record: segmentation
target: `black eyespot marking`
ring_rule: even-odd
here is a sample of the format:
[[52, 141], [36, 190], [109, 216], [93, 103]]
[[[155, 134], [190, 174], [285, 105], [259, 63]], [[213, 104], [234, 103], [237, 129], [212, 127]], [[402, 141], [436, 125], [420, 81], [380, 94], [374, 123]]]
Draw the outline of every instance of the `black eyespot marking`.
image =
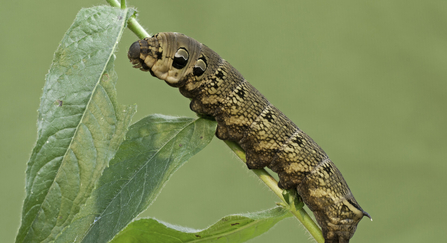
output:
[[206, 71], [207, 67], [206, 59], [204, 57], [200, 57], [196, 63], [193, 69], [193, 74], [196, 76], [200, 76]]
[[189, 56], [189, 54], [186, 49], [182, 47], [178, 49], [174, 56], [174, 60], [173, 61], [172, 66], [177, 69], [181, 69], [185, 67], [188, 62]]

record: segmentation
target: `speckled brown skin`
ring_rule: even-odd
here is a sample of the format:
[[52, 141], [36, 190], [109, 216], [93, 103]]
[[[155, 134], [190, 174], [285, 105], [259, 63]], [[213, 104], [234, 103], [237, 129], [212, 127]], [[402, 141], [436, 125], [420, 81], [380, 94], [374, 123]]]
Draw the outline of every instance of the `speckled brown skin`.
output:
[[279, 175], [279, 187], [286, 189], [296, 188], [305, 203], [313, 212], [321, 228], [326, 242], [348, 242], [353, 235], [360, 220], [365, 216], [369, 216], [357, 203], [343, 177], [340, 172], [322, 149], [306, 134], [302, 131], [249, 83], [242, 76], [239, 72], [217, 54], [206, 46], [184, 35], [177, 33], [159, 33], [150, 38], [146, 38], [133, 43], [129, 50], [128, 56], [135, 68], [150, 72], [154, 76], [166, 81], [170, 86], [177, 87], [184, 96], [192, 99], [190, 108], [197, 113], [213, 116], [218, 123], [216, 134], [219, 139], [235, 141], [246, 151], [247, 165], [250, 169], [259, 169], [267, 166]]

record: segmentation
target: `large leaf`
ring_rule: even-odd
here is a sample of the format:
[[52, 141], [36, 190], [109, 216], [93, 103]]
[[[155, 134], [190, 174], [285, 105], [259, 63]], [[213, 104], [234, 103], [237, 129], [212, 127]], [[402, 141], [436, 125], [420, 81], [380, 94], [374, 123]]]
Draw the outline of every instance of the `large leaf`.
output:
[[153, 202], [163, 186], [172, 174], [192, 156], [198, 152], [210, 142], [214, 135], [216, 123], [205, 119], [197, 118], [181, 118], [158, 115], [150, 115], [131, 126], [125, 140], [122, 144], [114, 159], [110, 162], [110, 166], [106, 169], [91, 197], [73, 222], [70, 228], [64, 232], [64, 236], [57, 239], [58, 242], [86, 242], [107, 242]]
[[259, 212], [226, 216], [205, 230], [197, 230], [169, 224], [152, 218], [138, 220], [131, 223], [110, 242], [113, 243], [126, 243], [149, 242], [162, 242], [166, 243], [173, 242], [177, 243], [186, 242], [231, 242], [233, 243], [244, 242], [257, 236], [265, 232], [281, 220], [292, 215], [289, 212], [281, 207], [276, 207], [271, 209]]
[[134, 11], [103, 6], [81, 10], [63, 38], [54, 55], [53, 62], [47, 75], [38, 113], [38, 138], [27, 166], [26, 177], [26, 196], [23, 207], [21, 224], [16, 242], [47, 242], [52, 240], [68, 227], [90, 195], [103, 171], [115, 154], [124, 137], [126, 130], [135, 111], [135, 106], [122, 106], [117, 104], [115, 88], [116, 76], [113, 70], [114, 53], [128, 18]]

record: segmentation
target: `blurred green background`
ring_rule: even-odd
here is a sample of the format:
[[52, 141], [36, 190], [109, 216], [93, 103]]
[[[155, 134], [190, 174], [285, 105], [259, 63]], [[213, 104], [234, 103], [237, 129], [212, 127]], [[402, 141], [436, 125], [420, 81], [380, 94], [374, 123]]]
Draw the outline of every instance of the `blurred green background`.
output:
[[[446, 135], [447, 113], [447, 1], [357, 1], [351, 0], [329, 1], [213, 1], [205, 0], [177, 1], [133, 0], [128, 3], [139, 8], [140, 21], [151, 33], [173, 31], [184, 33], [209, 46], [234, 66], [274, 104], [322, 146], [343, 174], [360, 205], [373, 216], [374, 222], [364, 218], [351, 242], [440, 242], [445, 240], [447, 191]], [[0, 142], [1, 167], [0, 174], [0, 235], [3, 242], [12, 242], [18, 229], [24, 192], [24, 181], [26, 164], [35, 141], [37, 110], [45, 76], [59, 42], [80, 8], [107, 3], [99, 0], [57, 1], [3, 1], [0, 13], [1, 25], [0, 49], [0, 133], [2, 138]], [[170, 223], [195, 228], [203, 228], [228, 214], [262, 210], [272, 207], [279, 201], [229, 150], [220, 140], [216, 139], [203, 152], [193, 158], [173, 176], [156, 201], [142, 216], [153, 216]], [[135, 121], [151, 113], [188, 116], [194, 116], [188, 105], [189, 101], [163, 82], [132, 68], [126, 57], [128, 47], [137, 37], [126, 29], [117, 57], [118, 87], [119, 102], [125, 104], [139, 104]], [[250, 242], [311, 242], [308, 235], [296, 219], [290, 218], [282, 221], [266, 234]]]

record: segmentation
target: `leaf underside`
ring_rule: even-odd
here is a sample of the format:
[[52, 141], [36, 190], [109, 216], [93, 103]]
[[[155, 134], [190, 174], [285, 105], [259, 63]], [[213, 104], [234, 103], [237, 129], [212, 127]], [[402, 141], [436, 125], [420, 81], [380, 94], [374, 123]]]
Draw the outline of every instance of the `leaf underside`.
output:
[[275, 225], [279, 221], [292, 215], [287, 210], [281, 207], [276, 207], [271, 209], [259, 212], [226, 216], [208, 228], [201, 230], [197, 230], [174, 225], [170, 224], [151, 218], [142, 219], [135, 221], [130, 224], [110, 242], [114, 243], [159, 242], [163, 242], [167, 243], [172, 242], [231, 242], [233, 243], [244, 242], [257, 236], [265, 232]]

